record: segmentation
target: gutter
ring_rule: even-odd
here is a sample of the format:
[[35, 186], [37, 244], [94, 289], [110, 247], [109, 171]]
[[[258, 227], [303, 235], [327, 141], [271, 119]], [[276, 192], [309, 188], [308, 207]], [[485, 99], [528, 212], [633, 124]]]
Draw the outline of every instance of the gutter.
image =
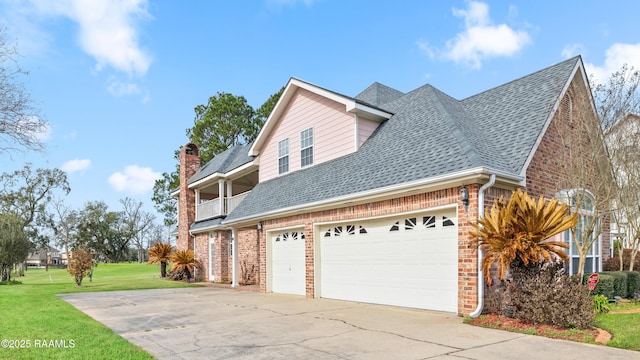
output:
[[236, 219], [228, 219], [230, 213], [225, 220], [220, 223], [225, 226], [237, 225], [245, 222], [268, 218], [275, 215], [282, 216], [298, 212], [301, 210], [310, 211], [315, 211], [324, 207], [345, 204], [356, 201], [360, 202], [374, 200], [378, 199], [382, 196], [391, 196], [408, 192], [414, 190], [421, 189], [425, 190], [433, 186], [438, 186], [444, 184], [462, 184], [472, 178], [476, 178], [483, 175], [489, 174], [494, 180], [489, 180], [491, 187], [494, 183], [496, 174], [503, 179], [508, 179], [512, 183], [523, 186], [525, 178], [497, 170], [483, 167], [478, 167], [457, 172], [409, 182], [387, 186], [380, 188], [376, 188], [333, 198], [320, 200], [314, 202], [296, 205], [241, 217]]
[[[478, 287], [477, 285], [478, 293], [478, 304], [476, 308], [473, 312], [468, 315], [473, 318], [477, 318], [482, 313], [484, 305], [484, 276], [482, 267], [482, 263], [483, 253], [479, 245], [478, 248]], [[489, 181], [480, 188], [478, 194], [478, 218], [484, 218], [484, 212], [485, 194], [486, 190], [493, 186], [495, 182], [496, 175], [492, 173]]]

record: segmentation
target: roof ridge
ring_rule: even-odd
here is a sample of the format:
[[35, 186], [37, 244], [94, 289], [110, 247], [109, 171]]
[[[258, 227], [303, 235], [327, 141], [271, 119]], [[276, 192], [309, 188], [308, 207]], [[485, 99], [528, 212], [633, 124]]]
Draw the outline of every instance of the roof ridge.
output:
[[452, 134], [457, 139], [460, 146], [464, 151], [464, 153], [473, 164], [482, 164], [482, 159], [477, 150], [468, 137], [464, 135], [461, 129], [460, 118], [457, 114], [452, 114], [449, 108], [442, 102], [442, 97], [446, 97], [448, 101], [452, 101], [455, 105], [460, 107], [459, 111], [463, 111], [466, 119], [466, 109], [460, 100], [456, 99], [433, 86], [429, 85], [429, 89], [436, 98], [434, 103], [441, 113], [444, 119], [448, 124]]
[[464, 101], [481, 95], [499, 88], [504, 87], [516, 82], [521, 81], [526, 78], [535, 76], [542, 72], [547, 71], [553, 68], [562, 66], [570, 62], [576, 62], [580, 60], [582, 56], [578, 55], [573, 57], [555, 64], [551, 65], [539, 70], [522, 76], [507, 82], [498, 85], [478, 93], [472, 95], [460, 100], [460, 101]]

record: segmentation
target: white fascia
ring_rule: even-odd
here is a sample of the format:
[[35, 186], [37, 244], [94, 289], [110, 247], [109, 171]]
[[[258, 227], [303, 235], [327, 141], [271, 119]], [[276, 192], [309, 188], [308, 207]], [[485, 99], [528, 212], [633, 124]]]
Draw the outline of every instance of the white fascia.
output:
[[524, 178], [503, 171], [499, 171], [483, 167], [479, 167], [471, 169], [415, 181], [383, 187], [329, 199], [274, 210], [241, 218], [228, 222], [223, 221], [222, 224], [228, 226], [259, 219], [284, 216], [304, 210], [305, 212], [316, 211], [322, 208], [329, 208], [346, 204], [359, 204], [374, 201], [383, 198], [388, 198], [393, 196], [418, 190], [427, 192], [432, 189], [450, 186], [458, 186], [466, 184], [483, 177], [488, 178], [494, 173], [501, 181], [516, 186], [524, 186]]

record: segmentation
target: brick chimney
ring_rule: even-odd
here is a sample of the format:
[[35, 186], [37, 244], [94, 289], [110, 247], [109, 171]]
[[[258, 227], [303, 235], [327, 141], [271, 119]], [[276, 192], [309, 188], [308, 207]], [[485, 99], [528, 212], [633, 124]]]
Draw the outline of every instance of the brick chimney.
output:
[[198, 147], [194, 143], [189, 143], [181, 147], [179, 161], [179, 177], [180, 181], [179, 188], [178, 213], [178, 235], [176, 245], [177, 249], [182, 250], [193, 250], [193, 242], [189, 233], [189, 229], [195, 220], [195, 194], [194, 190], [188, 188], [187, 181], [200, 169], [200, 159]]

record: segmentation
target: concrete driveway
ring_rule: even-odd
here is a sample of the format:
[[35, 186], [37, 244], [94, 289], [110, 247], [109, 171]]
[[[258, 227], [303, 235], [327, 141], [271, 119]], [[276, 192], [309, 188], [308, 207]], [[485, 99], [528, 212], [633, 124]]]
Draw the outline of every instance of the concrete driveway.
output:
[[298, 296], [258, 293], [219, 288], [206, 287], [171, 289], [83, 293], [59, 295], [63, 299], [159, 359], [546, 359], [621, 359], [640, 358], [640, 353], [601, 346], [577, 343], [475, 327], [463, 324], [461, 318], [454, 315], [410, 309], [323, 299], [308, 299]]

